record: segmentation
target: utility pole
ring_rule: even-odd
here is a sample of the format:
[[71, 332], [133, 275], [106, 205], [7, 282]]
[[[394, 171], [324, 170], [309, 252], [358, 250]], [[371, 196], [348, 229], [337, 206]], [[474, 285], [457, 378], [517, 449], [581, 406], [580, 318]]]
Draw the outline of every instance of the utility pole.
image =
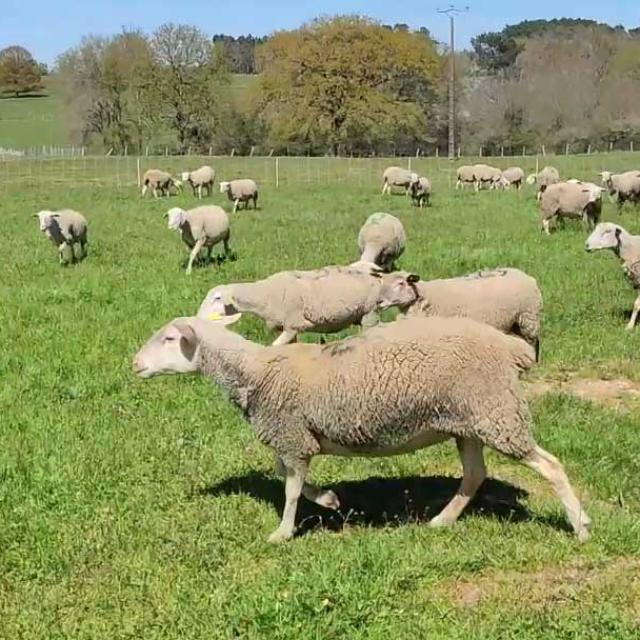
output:
[[455, 160], [455, 62], [454, 20], [455, 14], [467, 12], [470, 7], [459, 8], [451, 5], [446, 9], [438, 9], [437, 12], [448, 15], [450, 23], [449, 64], [449, 83], [448, 92], [449, 96], [448, 156], [450, 160]]

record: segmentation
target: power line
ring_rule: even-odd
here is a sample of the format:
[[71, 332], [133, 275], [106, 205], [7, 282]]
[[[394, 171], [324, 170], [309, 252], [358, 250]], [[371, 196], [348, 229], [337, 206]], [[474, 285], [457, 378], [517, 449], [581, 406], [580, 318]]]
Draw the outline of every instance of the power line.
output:
[[454, 15], [470, 11], [468, 6], [461, 8], [451, 5], [445, 9], [437, 9], [438, 13], [449, 15], [450, 25], [449, 80], [449, 115], [448, 138], [448, 156], [450, 160], [455, 159], [455, 77], [455, 52], [454, 29]]

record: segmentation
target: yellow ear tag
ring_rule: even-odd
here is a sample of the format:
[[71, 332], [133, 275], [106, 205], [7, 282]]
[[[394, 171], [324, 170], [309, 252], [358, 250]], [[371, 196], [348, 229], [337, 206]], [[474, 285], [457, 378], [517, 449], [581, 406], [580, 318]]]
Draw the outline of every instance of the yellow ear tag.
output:
[[214, 313], [209, 314], [208, 319], [213, 321], [217, 321], [223, 319], [224, 316], [221, 314], [217, 312], [212, 312]]

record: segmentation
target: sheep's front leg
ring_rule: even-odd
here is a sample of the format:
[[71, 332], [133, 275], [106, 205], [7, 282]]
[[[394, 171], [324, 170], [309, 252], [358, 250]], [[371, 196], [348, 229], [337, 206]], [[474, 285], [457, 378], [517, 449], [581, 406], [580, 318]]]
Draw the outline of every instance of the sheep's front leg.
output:
[[59, 245], [58, 244], [59, 257], [59, 261], [61, 265], [66, 265], [67, 261], [65, 255], [66, 246], [67, 246], [65, 242], [64, 242]]
[[202, 185], [198, 185], [198, 199], [202, 199]]
[[298, 500], [302, 492], [306, 475], [308, 470], [308, 461], [297, 461], [296, 466], [287, 466], [285, 463], [285, 472], [286, 476], [285, 485], [285, 504], [282, 519], [278, 528], [269, 536], [268, 541], [271, 543], [280, 543], [288, 540], [293, 537]]
[[626, 328], [630, 331], [634, 329], [637, 319], [638, 315], [640, 312], [640, 296], [634, 301], [633, 311], [630, 320]]
[[[338, 498], [334, 491], [321, 489], [310, 483], [304, 482], [302, 489], [302, 494], [306, 499], [323, 507], [336, 510], [341, 506]], [[286, 477], [286, 468], [280, 457], [276, 455], [276, 472], [279, 476]]]
[[284, 330], [281, 334], [272, 344], [272, 346], [278, 346], [288, 344], [294, 342], [296, 342], [297, 338], [297, 332], [290, 330]]
[[379, 321], [379, 316], [375, 310], [364, 315], [361, 321], [360, 325], [363, 330], [370, 328], [377, 325]]
[[192, 270], [192, 266], [195, 259], [198, 255], [202, 248], [204, 244], [204, 238], [199, 238], [195, 244], [191, 252], [188, 264], [186, 271], [186, 275], [190, 275]]
[[461, 513], [474, 496], [486, 477], [486, 469], [483, 454], [483, 444], [477, 440], [460, 438], [456, 441], [463, 468], [463, 478], [457, 493], [441, 512], [429, 522], [430, 526], [435, 527], [449, 526], [456, 522]]
[[239, 201], [240, 203], [239, 199], [235, 199], [234, 202], [233, 209], [233, 213], [236, 213], [238, 207]]

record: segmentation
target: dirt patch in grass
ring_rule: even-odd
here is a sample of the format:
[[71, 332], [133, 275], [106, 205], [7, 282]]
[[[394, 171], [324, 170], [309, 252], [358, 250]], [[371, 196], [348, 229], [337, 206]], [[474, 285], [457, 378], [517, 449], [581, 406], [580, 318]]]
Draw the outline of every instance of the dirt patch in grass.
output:
[[527, 608], [540, 610], [552, 606], [566, 606], [578, 601], [584, 604], [601, 602], [606, 600], [614, 602], [634, 620], [640, 622], [640, 559], [633, 557], [619, 557], [600, 564], [582, 563], [553, 567], [546, 567], [536, 572], [500, 571], [489, 571], [471, 580], [457, 580], [444, 586], [446, 598], [460, 608], [471, 608], [497, 600], [504, 608], [517, 608], [526, 603]]
[[538, 398], [548, 393], [560, 393], [571, 394], [581, 399], [591, 401], [607, 407], [623, 410], [632, 410], [640, 407], [640, 384], [627, 379], [604, 379], [575, 377], [564, 380], [550, 380], [542, 379], [525, 383], [525, 390], [530, 399]]

